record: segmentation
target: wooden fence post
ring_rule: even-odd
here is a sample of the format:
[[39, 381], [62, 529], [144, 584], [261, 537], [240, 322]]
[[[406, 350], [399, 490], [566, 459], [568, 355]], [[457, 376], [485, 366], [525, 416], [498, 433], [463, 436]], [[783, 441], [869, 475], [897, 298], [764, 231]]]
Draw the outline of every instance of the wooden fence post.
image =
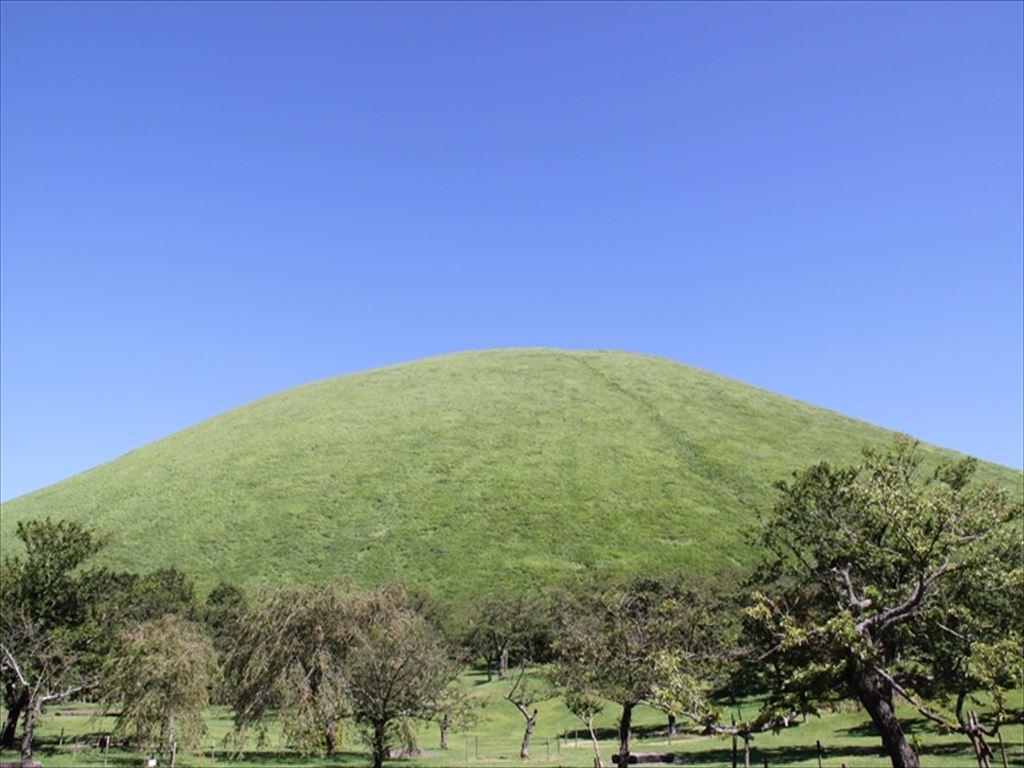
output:
[[732, 718], [732, 768], [737, 768], [737, 735], [735, 730], [736, 720], [734, 715]]
[[1001, 752], [1002, 760], [1004, 768], [1009, 768], [1007, 755], [1005, 746], [1001, 732], [997, 730], [997, 736], [999, 743]]

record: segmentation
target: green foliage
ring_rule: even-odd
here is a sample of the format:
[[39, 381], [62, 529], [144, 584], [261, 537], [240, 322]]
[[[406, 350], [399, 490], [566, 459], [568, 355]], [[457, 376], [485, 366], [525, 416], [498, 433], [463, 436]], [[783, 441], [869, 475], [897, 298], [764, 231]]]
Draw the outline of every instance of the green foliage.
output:
[[351, 629], [346, 594], [341, 585], [322, 587], [289, 587], [272, 592], [241, 616], [225, 666], [225, 676], [239, 734], [252, 725], [262, 729], [270, 715], [281, 714], [287, 718], [286, 736], [288, 743], [307, 752], [333, 753], [340, 742], [341, 719], [348, 714], [343, 661], [351, 642]]
[[349, 592], [345, 583], [321, 588], [295, 587], [271, 592], [241, 616], [225, 668], [235, 714], [235, 723], [240, 732], [250, 726], [264, 727], [273, 715], [284, 716], [286, 742], [305, 751], [332, 754], [340, 743], [342, 720], [350, 716], [372, 744], [376, 761], [383, 760], [394, 738], [405, 739], [411, 720], [435, 718], [443, 709], [453, 713], [460, 706], [457, 698], [445, 692], [458, 670], [448, 659], [440, 632], [414, 609], [406, 592], [394, 587], [370, 593]]
[[159, 754], [171, 750], [174, 743], [196, 746], [205, 732], [203, 713], [208, 704], [208, 692], [217, 674], [214, 651], [208, 638], [199, 626], [173, 614], [167, 614], [161, 618], [145, 622], [122, 633], [116, 655], [108, 658], [101, 686], [101, 698], [108, 709], [118, 711], [116, 733], [131, 738], [141, 751], [145, 745], [155, 745]]
[[593, 594], [581, 594], [558, 637], [559, 662], [555, 679], [569, 690], [600, 697], [626, 705], [666, 701], [668, 696], [657, 697], [657, 691], [665, 693], [666, 673], [670, 671], [705, 680], [711, 676], [715, 651], [721, 643], [729, 618], [717, 615], [717, 600], [704, 587], [690, 586], [671, 580], [636, 579], [624, 586]]
[[105, 542], [95, 531], [76, 521], [44, 519], [19, 521], [16, 527], [17, 538], [24, 544], [24, 558], [5, 557], [3, 578], [0, 582], [0, 592], [5, 616], [11, 621], [16, 614], [33, 623], [40, 632], [76, 626], [83, 621], [88, 601], [81, 567], [102, 549]]
[[389, 753], [390, 745], [396, 737], [408, 745], [411, 720], [430, 720], [442, 709], [458, 710], [448, 688], [459, 671], [448, 658], [437, 630], [410, 607], [403, 591], [392, 588], [350, 598], [348, 615], [352, 633], [351, 644], [343, 663], [347, 694], [355, 722], [363, 731], [373, 750], [374, 765], [378, 768]]
[[[110, 568], [140, 573], [175, 566], [195, 579], [201, 595], [223, 580], [248, 588], [327, 583], [346, 576], [364, 588], [399, 582], [466, 604], [483, 592], [570, 581], [585, 573], [612, 575], [737, 572], [757, 555], [741, 534], [754, 524], [754, 511], [771, 506], [770, 482], [814, 461], [854, 462], [862, 444], [885, 445], [889, 432], [663, 359], [619, 353], [502, 350], [441, 357], [311, 384], [239, 408], [72, 479], [3, 505], [0, 544], [7, 553], [17, 548], [16, 523], [49, 515], [70, 517], [116, 535], [100, 560]], [[977, 473], [1020, 491], [1020, 472], [981, 464]], [[931, 465], [950, 453], [927, 448]]]
[[34, 723], [45, 703], [59, 700], [89, 688], [93, 681], [88, 674], [91, 661], [97, 658], [99, 633], [95, 624], [86, 620], [96, 595], [93, 589], [96, 582], [82, 567], [103, 547], [103, 541], [90, 529], [75, 522], [46, 519], [18, 523], [17, 533], [25, 548], [25, 558], [4, 557], [0, 573], [0, 680], [3, 684], [5, 709], [10, 713], [0, 741], [5, 748], [13, 744], [15, 726], [20, 715], [24, 712], [24, 728], [21, 746], [22, 760], [31, 760]]
[[226, 654], [230, 649], [248, 609], [247, 594], [240, 588], [233, 584], [221, 582], [208, 595], [202, 610], [202, 619], [207, 628], [215, 648], [221, 654]]
[[535, 589], [515, 591], [504, 589], [482, 595], [475, 599], [464, 628], [462, 644], [471, 658], [484, 657], [489, 675], [496, 668], [502, 678], [507, 674], [509, 666], [543, 663], [551, 659], [555, 625], [554, 608], [548, 596]]
[[[1020, 680], [1019, 630], [1024, 618], [1018, 590], [1022, 582], [1020, 506], [1003, 487], [970, 484], [976, 465], [973, 459], [942, 465], [921, 480], [922, 458], [914, 442], [900, 438], [892, 452], [866, 450], [861, 465], [835, 468], [823, 462], [795, 474], [791, 482], [777, 484], [782, 496], [764, 525], [763, 543], [776, 559], [767, 569], [775, 578], [766, 591], [757, 593], [748, 614], [754, 631], [775, 668], [772, 704], [781, 709], [812, 711], [838, 693], [857, 697], [874, 717], [895, 765], [917, 764], [890, 709], [894, 691], [915, 702], [928, 718], [944, 722], [920, 702], [920, 697], [952, 690], [965, 697], [974, 688], [985, 687], [999, 699], [1000, 686]], [[1009, 669], [997, 675], [996, 666], [1010, 657], [993, 650], [1008, 638], [1019, 652]]]

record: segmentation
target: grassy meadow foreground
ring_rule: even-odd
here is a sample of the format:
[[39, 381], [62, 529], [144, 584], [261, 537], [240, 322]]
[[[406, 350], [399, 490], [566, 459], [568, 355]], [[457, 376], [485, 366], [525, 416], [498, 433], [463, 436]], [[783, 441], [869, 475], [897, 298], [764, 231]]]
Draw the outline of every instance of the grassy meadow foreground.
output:
[[[488, 683], [483, 672], [470, 672], [461, 676], [460, 682], [482, 704], [483, 720], [470, 730], [451, 734], [449, 749], [440, 750], [437, 727], [419, 727], [416, 738], [423, 755], [387, 761], [394, 768], [465, 768], [521, 765], [581, 768], [593, 767], [593, 749], [585, 729], [557, 698], [542, 703], [530, 758], [517, 756], [522, 736], [522, 717], [504, 697], [510, 683], [495, 679]], [[773, 767], [818, 768], [817, 741], [823, 746], [823, 768], [883, 768], [889, 764], [866, 714], [851, 704], [790, 729], [758, 735], [752, 743], [752, 765]], [[230, 754], [231, 713], [223, 707], [212, 707], [204, 714], [208, 730], [202, 754], [182, 751], [177, 758], [180, 768], [208, 768], [231, 765], [241, 768], [365, 768], [369, 758], [367, 745], [352, 733], [333, 759], [308, 755], [282, 747], [280, 724], [272, 725], [266, 745], [258, 746], [254, 737], [239, 754]], [[124, 768], [142, 766], [145, 757], [134, 750], [112, 749], [106, 758], [96, 744], [100, 735], [113, 729], [113, 717], [97, 716], [95, 704], [56, 705], [43, 721], [37, 757], [46, 768], [111, 766]], [[677, 764], [709, 768], [729, 768], [732, 764], [732, 743], [729, 737], [701, 736], [682, 732], [669, 739], [663, 713], [644, 707], [637, 716], [636, 752], [675, 752]], [[972, 750], [962, 736], [936, 733], [926, 728], [923, 719], [903, 707], [909, 731], [920, 745], [922, 768], [970, 768], [976, 764]], [[615, 750], [618, 711], [611, 706], [596, 722], [604, 764], [609, 767]], [[1024, 725], [1005, 729], [1004, 739], [1010, 766], [1024, 767]], [[755, 701], [740, 703], [738, 713], [757, 708]], [[1012, 693], [1024, 708], [1024, 691]], [[743, 764], [742, 740], [738, 748], [739, 766]], [[16, 759], [17, 752], [5, 752], [5, 759]], [[1002, 765], [998, 751], [995, 765]]]

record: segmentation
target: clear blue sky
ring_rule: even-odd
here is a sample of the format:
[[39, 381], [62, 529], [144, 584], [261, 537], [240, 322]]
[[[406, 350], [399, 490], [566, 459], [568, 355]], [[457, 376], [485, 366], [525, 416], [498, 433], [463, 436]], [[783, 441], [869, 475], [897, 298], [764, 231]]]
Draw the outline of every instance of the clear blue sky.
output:
[[1022, 3], [1010, 2], [625, 4], [59, 3], [3, 2], [2, 7], [2, 189], [2, 498], [10, 498], [68, 476], [247, 401], [308, 381], [446, 352], [508, 346], [621, 349], [661, 355], [1014, 467], [1024, 464], [1024, 224]]

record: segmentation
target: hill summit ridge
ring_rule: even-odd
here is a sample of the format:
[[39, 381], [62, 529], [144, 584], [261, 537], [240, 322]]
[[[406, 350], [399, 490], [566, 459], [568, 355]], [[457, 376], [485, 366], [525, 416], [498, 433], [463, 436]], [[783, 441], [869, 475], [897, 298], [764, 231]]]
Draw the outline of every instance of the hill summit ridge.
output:
[[[16, 521], [46, 515], [83, 521], [111, 535], [104, 557], [114, 567], [142, 570], [175, 565], [196, 579], [204, 591], [223, 579], [250, 586], [349, 578], [366, 586], [398, 581], [452, 598], [503, 585], [556, 582], [592, 570], [613, 574], [734, 571], [754, 557], [745, 535], [774, 500], [772, 483], [817, 460], [856, 461], [864, 444], [889, 445], [893, 434], [877, 427], [659, 357], [614, 351], [591, 352], [530, 348], [456, 353], [302, 385], [224, 413], [79, 475], [4, 504], [0, 526], [4, 549], [14, 546]], [[982, 463], [978, 479], [1020, 485], [1019, 472]], [[924, 445], [929, 462], [953, 453]]]

